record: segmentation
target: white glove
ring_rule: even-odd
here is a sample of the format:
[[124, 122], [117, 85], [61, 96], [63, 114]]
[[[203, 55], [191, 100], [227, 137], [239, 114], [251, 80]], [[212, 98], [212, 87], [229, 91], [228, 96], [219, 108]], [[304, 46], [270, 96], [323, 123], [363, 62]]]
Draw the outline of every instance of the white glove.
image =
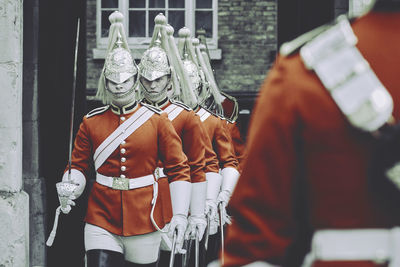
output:
[[181, 253], [182, 249], [185, 231], [187, 227], [187, 217], [191, 196], [191, 183], [186, 181], [175, 181], [170, 183], [170, 188], [173, 216], [169, 226], [168, 236], [173, 240], [173, 236], [175, 231], [177, 231], [176, 242], [176, 247], [175, 252]]
[[75, 206], [76, 204], [71, 198], [73, 196], [72, 194], [69, 200], [68, 199], [67, 204], [64, 208], [61, 204], [61, 210], [64, 214], [68, 214], [70, 212], [72, 208], [71, 206]]
[[212, 220], [217, 216], [218, 212], [217, 204], [216, 201], [209, 199], [207, 201], [206, 199], [205, 210], [205, 214], [210, 217], [210, 220]]
[[175, 230], [177, 232], [176, 236], [176, 240], [175, 253], [182, 253], [182, 249], [185, 231], [187, 227], [188, 222], [186, 216], [179, 214], [174, 214], [169, 225], [168, 236], [172, 241]]
[[227, 205], [230, 199], [230, 192], [228, 190], [224, 190], [220, 192], [217, 198], [217, 203], [220, 204], [218, 203], [223, 203], [224, 206], [228, 206]]
[[210, 219], [209, 231], [209, 235], [213, 235], [217, 233], [219, 226], [219, 220], [217, 215], [216, 217], [214, 217], [211, 221]]
[[185, 239], [195, 239], [196, 235], [196, 233], [198, 233], [199, 241], [201, 241], [205, 231], [206, 226], [207, 228], [207, 222], [205, 216], [194, 215], [190, 215], [188, 221], [188, 226], [185, 233]]
[[[226, 207], [228, 203], [230, 198], [230, 194], [229, 191], [225, 190], [219, 193], [217, 200], [219, 211], [222, 215], [223, 221], [223, 225], [227, 224], [231, 224], [231, 220], [229, 215], [228, 215], [226, 211]], [[218, 214], [218, 220], [220, 219]]]
[[223, 223], [223, 225], [232, 223], [231, 218], [227, 213], [226, 210], [226, 206], [225, 206], [222, 204], [219, 209], [220, 209], [218, 215], [216, 216], [211, 220], [210, 221], [210, 226], [209, 234], [212, 235], [216, 234], [220, 225], [220, 213], [222, 213]]
[[[226, 208], [226, 204], [225, 206], [224, 202], [221, 202], [220, 206], [219, 206], [220, 211], [219, 211], [221, 214], [223, 222], [223, 225], [228, 224], [230, 225], [232, 223], [231, 218], [227, 213]], [[220, 219], [219, 215], [218, 217], [217, 215], [218, 220]]]

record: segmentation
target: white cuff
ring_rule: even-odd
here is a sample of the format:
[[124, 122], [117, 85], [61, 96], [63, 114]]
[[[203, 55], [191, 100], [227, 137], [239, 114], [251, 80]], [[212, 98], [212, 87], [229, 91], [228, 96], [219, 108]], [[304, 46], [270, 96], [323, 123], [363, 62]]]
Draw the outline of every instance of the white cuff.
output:
[[221, 191], [227, 190], [231, 195], [236, 185], [240, 175], [238, 171], [234, 168], [230, 167], [227, 167], [221, 170], [221, 174], [223, 179], [222, 182]]
[[190, 214], [193, 215], [204, 215], [205, 213], [205, 205], [207, 190], [207, 183], [206, 181], [204, 182], [192, 183], [192, 189], [190, 205]]
[[187, 216], [188, 214], [189, 207], [191, 196], [191, 183], [186, 181], [176, 181], [169, 184], [170, 188], [171, 198], [172, 205], [173, 215], [175, 215], [179, 214]]
[[[72, 183], [78, 184], [78, 186], [75, 190], [74, 192], [74, 196], [77, 198], [82, 194], [85, 188], [86, 183], [86, 179], [83, 173], [76, 169], [71, 169], [71, 171], [70, 178]], [[64, 174], [62, 178], [63, 183], [64, 182], [68, 181], [68, 169]]]
[[220, 191], [220, 189], [222, 182], [222, 176], [218, 173], [211, 172], [207, 172], [206, 174], [207, 186], [207, 194], [206, 199], [208, 200], [210, 199], [215, 201], [217, 198]]

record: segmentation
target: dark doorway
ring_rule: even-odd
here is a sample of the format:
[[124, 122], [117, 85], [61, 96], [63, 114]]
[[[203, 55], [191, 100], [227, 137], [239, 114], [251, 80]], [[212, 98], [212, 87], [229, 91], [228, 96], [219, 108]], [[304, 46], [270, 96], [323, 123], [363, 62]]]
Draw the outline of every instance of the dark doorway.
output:
[[318, 0], [288, 0], [284, 1], [278, 1], [278, 48], [283, 43], [289, 41], [310, 30], [333, 20], [335, 15], [335, 0], [326, 0], [322, 1]]
[[[55, 184], [60, 181], [68, 159], [72, 90], [73, 82], [74, 58], [77, 22], [77, 18], [80, 17], [80, 28], [75, 105], [75, 115], [74, 132], [76, 132], [83, 115], [86, 111], [85, 96], [86, 46], [85, 38], [86, 32], [85, 25], [86, 1], [76, 0], [65, 1], [59, 0], [40, 0], [39, 5], [39, 45], [38, 76], [39, 108], [40, 116], [39, 121], [40, 143], [40, 174], [45, 180], [47, 193], [46, 198], [47, 207], [46, 236], [50, 233], [53, 224], [55, 211], [59, 204], [55, 188]], [[85, 200], [81, 198], [68, 216], [61, 214], [57, 234], [53, 246], [47, 249], [47, 266], [51, 267], [70, 266], [84, 266], [83, 221], [85, 210]]]

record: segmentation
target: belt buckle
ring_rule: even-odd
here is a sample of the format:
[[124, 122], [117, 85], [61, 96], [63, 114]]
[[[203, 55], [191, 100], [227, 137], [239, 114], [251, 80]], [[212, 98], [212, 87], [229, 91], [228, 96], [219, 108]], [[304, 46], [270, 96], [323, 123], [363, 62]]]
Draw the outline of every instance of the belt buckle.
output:
[[113, 177], [113, 180], [112, 189], [121, 190], [129, 190], [129, 179], [125, 178], [117, 177]]

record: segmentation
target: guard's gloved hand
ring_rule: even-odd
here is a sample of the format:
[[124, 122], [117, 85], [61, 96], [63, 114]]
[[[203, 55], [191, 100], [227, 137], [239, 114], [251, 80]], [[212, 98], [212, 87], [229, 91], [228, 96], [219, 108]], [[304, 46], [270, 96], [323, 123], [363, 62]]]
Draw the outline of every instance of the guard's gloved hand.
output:
[[217, 200], [219, 211], [222, 215], [223, 225], [226, 223], [231, 224], [231, 220], [226, 211], [226, 206], [227, 206], [233, 191], [236, 185], [239, 178], [239, 173], [236, 168], [230, 167], [226, 167], [221, 170], [222, 179], [221, 190], [218, 195]]
[[58, 194], [61, 206], [61, 210], [64, 214], [68, 214], [71, 211], [72, 207], [70, 206], [74, 206], [76, 205], [74, 201], [73, 200], [77, 199], [83, 192], [85, 188], [86, 183], [86, 179], [82, 172], [79, 172], [81, 171], [75, 169], [71, 169], [70, 180], [68, 180], [68, 171], [65, 172], [62, 178], [62, 182], [69, 182], [74, 185], [74, 189], [66, 201], [64, 199], [68, 197], [64, 195], [60, 195], [60, 192], [58, 188], [57, 191]]
[[207, 199], [205, 205], [205, 213], [208, 217], [209, 215], [210, 220], [212, 220], [216, 217], [218, 213], [218, 209], [217, 204], [215, 200]]
[[190, 209], [189, 224], [185, 234], [185, 239], [195, 239], [197, 233], [198, 237], [199, 235], [199, 240], [201, 240], [205, 230], [207, 223], [205, 216], [205, 207], [207, 192], [207, 181], [203, 181], [205, 182], [200, 182], [192, 183], [191, 197], [190, 204]]
[[213, 235], [217, 233], [218, 231], [219, 225], [220, 227], [219, 223], [219, 219], [218, 216], [215, 216], [211, 221], [210, 219], [209, 231], [209, 235]]
[[222, 176], [218, 173], [211, 172], [207, 172], [206, 174], [207, 186], [207, 193], [205, 205], [205, 214], [210, 217], [210, 221], [213, 221], [217, 216], [218, 215], [217, 198], [219, 194], [222, 182]]
[[172, 241], [173, 239], [174, 232], [176, 232], [176, 238], [175, 253], [184, 253], [184, 249], [183, 251], [182, 249], [184, 238], [185, 231], [187, 227], [188, 221], [186, 216], [180, 214], [176, 214], [175, 216], [174, 214], [169, 225], [168, 236]]
[[204, 215], [190, 215], [188, 221], [188, 226], [185, 233], [185, 239], [194, 239], [196, 238], [196, 234], [198, 234], [199, 240], [200, 242], [204, 234], [205, 230], [207, 226], [207, 221]]
[[67, 205], [63, 206], [62, 204], [61, 206], [61, 210], [64, 214], [68, 214], [71, 211], [72, 207], [70, 206], [74, 206], [77, 204], [71, 199], [70, 199], [67, 201]]
[[219, 212], [220, 214], [221, 215], [217, 216], [219, 221], [221, 216], [222, 218], [222, 223], [223, 225], [227, 224], [231, 224], [232, 223], [231, 218], [227, 213], [226, 209], [226, 205], [221, 201], [219, 205]]
[[218, 204], [221, 203], [226, 207], [227, 206], [230, 199], [230, 192], [227, 190], [225, 190], [220, 192], [217, 198], [217, 202]]
[[191, 183], [186, 181], [175, 181], [170, 183], [170, 189], [172, 205], [173, 215], [172, 219], [170, 223], [168, 232], [168, 236], [173, 240], [173, 235], [176, 230], [176, 246], [175, 253], [181, 253], [182, 249], [185, 231], [187, 227], [187, 218], [191, 196]]

